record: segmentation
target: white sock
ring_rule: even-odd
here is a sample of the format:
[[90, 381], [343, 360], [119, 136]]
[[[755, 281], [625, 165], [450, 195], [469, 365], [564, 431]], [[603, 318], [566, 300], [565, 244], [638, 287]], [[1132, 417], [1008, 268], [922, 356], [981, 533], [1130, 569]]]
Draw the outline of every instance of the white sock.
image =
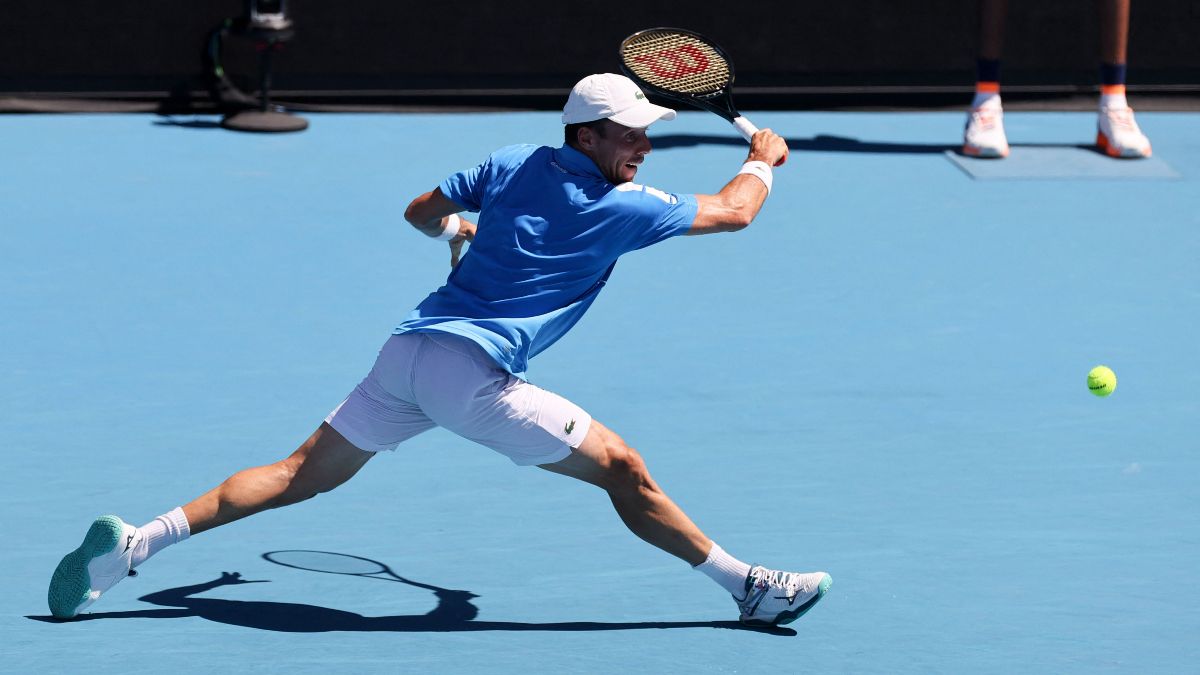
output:
[[1000, 93], [995, 92], [977, 92], [971, 104], [971, 109], [976, 109], [984, 107], [990, 107], [1001, 108], [1001, 103]]
[[1125, 93], [1121, 92], [1122, 93], [1102, 94], [1100, 98], [1100, 108], [1119, 109], [1127, 108], [1128, 105]]
[[158, 517], [154, 520], [139, 528], [143, 536], [141, 542], [134, 548], [131, 567], [135, 568], [166, 547], [184, 540], [190, 536], [190, 528], [182, 508], [178, 507], [171, 511]]
[[737, 598], [745, 595], [745, 582], [751, 566], [727, 554], [720, 546], [714, 542], [706, 560], [693, 568], [708, 576]]

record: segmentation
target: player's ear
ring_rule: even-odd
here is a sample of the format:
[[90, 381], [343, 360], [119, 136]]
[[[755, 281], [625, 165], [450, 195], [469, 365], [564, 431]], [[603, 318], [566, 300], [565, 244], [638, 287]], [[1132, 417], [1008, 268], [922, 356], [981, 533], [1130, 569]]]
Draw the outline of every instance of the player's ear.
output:
[[581, 126], [576, 132], [576, 143], [580, 149], [589, 150], [595, 146], [596, 140], [596, 132], [591, 126]]

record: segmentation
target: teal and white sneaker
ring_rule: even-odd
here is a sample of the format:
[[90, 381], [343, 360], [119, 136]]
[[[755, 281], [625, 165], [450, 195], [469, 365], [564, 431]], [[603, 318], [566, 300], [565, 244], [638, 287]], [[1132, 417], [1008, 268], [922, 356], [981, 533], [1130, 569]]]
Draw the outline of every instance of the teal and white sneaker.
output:
[[58, 618], [70, 618], [76, 616], [122, 579], [134, 574], [131, 570], [131, 556], [144, 535], [136, 527], [126, 524], [119, 517], [108, 515], [97, 518], [90, 527], [81, 545], [62, 559], [55, 570], [50, 583], [47, 599], [52, 615]]
[[751, 569], [745, 581], [745, 596], [742, 600], [734, 596], [741, 612], [740, 620], [744, 625], [761, 626], [776, 626], [790, 623], [808, 611], [826, 594], [832, 583], [832, 577], [825, 572], [796, 573], [771, 570], [755, 564]]

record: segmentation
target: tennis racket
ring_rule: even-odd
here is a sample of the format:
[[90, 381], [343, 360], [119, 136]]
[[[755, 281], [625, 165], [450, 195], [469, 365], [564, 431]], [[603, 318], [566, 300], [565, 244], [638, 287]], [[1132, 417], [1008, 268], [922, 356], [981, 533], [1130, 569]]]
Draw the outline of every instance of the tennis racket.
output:
[[748, 142], [757, 131], [757, 127], [737, 111], [732, 99], [732, 87], [735, 75], [732, 61], [720, 47], [697, 33], [677, 28], [655, 28], [635, 32], [622, 42], [619, 51], [621, 66], [626, 75], [643, 87], [661, 96], [715, 113], [730, 122]]

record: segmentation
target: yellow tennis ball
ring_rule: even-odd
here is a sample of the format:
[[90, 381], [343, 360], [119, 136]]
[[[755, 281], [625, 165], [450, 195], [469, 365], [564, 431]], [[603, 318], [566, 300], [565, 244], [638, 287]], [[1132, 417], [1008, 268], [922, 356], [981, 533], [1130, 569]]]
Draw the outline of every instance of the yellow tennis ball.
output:
[[1101, 397], [1106, 397], [1113, 393], [1117, 385], [1117, 379], [1115, 374], [1111, 369], [1106, 366], [1101, 365], [1093, 368], [1089, 371], [1087, 379], [1088, 387], [1092, 394]]

